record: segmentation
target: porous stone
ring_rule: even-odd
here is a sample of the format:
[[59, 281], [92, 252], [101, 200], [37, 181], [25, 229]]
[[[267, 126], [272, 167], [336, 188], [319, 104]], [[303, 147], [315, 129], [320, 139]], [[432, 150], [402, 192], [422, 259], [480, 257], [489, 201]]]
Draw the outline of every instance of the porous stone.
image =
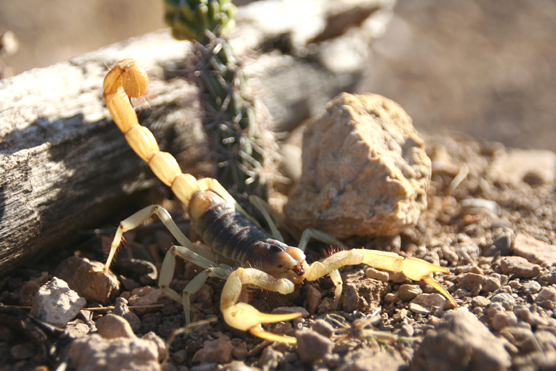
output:
[[367, 278], [363, 278], [357, 275], [347, 278], [344, 284], [343, 305], [343, 310], [347, 312], [359, 311], [362, 312], [369, 312], [375, 309], [380, 303], [381, 299], [386, 293], [388, 289], [388, 284], [385, 282]]
[[426, 207], [426, 190], [431, 174], [431, 162], [425, 152], [423, 140], [414, 128], [411, 119], [398, 104], [379, 95], [352, 95], [343, 93], [328, 103], [325, 113], [312, 119], [307, 125], [303, 141], [303, 175], [289, 197], [285, 212], [291, 224], [301, 229], [312, 227], [326, 232], [339, 238], [358, 236], [394, 235], [416, 223], [421, 213]]
[[504, 342], [494, 336], [485, 325], [478, 320], [476, 316], [465, 309], [458, 309], [447, 313], [435, 330], [428, 332], [415, 354], [410, 366], [412, 370], [465, 370], [488, 371], [504, 371], [512, 364], [510, 356], [504, 347]]
[[122, 370], [139, 371], [158, 371], [162, 369], [157, 361], [159, 357], [157, 344], [152, 341], [136, 338], [130, 338], [120, 337], [108, 340], [97, 334], [82, 337], [73, 341], [69, 349], [70, 365], [77, 371], [118, 371]]
[[111, 272], [104, 272], [104, 264], [97, 262], [93, 262], [86, 258], [74, 256], [61, 262], [56, 271], [55, 275], [67, 282], [70, 288], [86, 299], [106, 304], [114, 299], [120, 289], [120, 285], [116, 276]]
[[75, 317], [86, 304], [86, 300], [82, 298], [74, 291], [70, 289], [65, 281], [54, 277], [52, 280], [41, 286], [34, 298], [32, 303], [32, 307], [30, 313], [31, 316], [55, 326], [62, 327], [66, 325], [71, 319]]

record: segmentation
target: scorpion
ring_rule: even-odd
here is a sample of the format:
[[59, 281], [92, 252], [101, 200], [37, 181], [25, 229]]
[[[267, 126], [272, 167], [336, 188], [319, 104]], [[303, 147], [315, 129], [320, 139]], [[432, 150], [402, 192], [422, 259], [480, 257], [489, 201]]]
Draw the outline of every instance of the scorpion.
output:
[[[338, 270], [342, 266], [365, 264], [375, 268], [396, 272], [403, 272], [409, 279], [422, 281], [432, 286], [446, 297], [453, 306], [457, 307], [456, 302], [443, 286], [433, 278], [433, 272], [450, 273], [447, 269], [413, 257], [403, 257], [395, 253], [363, 249], [341, 250], [322, 260], [308, 264], [305, 259], [304, 249], [310, 237], [325, 240], [335, 239], [311, 228], [303, 233], [299, 247], [293, 247], [284, 243], [278, 235], [271, 236], [247, 213], [217, 180], [210, 178], [196, 179], [193, 175], [182, 172], [175, 158], [169, 153], [160, 151], [156, 139], [150, 130], [140, 124], [130, 99], [142, 96], [147, 91], [148, 79], [146, 72], [132, 59], [123, 59], [109, 71], [104, 80], [104, 97], [111, 116], [130, 146], [162, 182], [171, 188], [176, 197], [186, 206], [192, 225], [205, 243], [212, 247], [210, 251], [192, 243], [179, 229], [167, 211], [159, 205], [151, 205], [139, 211], [121, 222], [115, 234], [105, 266], [107, 272], [125, 232], [139, 226], [153, 215], [157, 215], [179, 244], [171, 247], [164, 257], [159, 273], [159, 286], [166, 295], [183, 305], [186, 323], [190, 323], [191, 306], [189, 297], [199, 290], [209, 277], [215, 277], [225, 280], [221, 295], [220, 308], [226, 323], [232, 327], [268, 340], [296, 344], [296, 338], [274, 334], [263, 329], [262, 324], [291, 320], [300, 317], [302, 313], [274, 314], [262, 313], [247, 303], [240, 301], [243, 286], [256, 287], [283, 294], [292, 293], [296, 284], [306, 281], [314, 281], [328, 274], [335, 286], [335, 305], [339, 300], [342, 290], [342, 280]], [[204, 269], [186, 285], [181, 295], [169, 287], [173, 276], [177, 256]]]

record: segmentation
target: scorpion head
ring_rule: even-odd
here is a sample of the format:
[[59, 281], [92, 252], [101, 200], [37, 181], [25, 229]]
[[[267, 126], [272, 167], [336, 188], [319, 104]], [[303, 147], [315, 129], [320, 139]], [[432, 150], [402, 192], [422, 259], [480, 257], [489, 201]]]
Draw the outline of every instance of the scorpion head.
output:
[[305, 255], [303, 251], [295, 247], [291, 247], [284, 243], [273, 239], [269, 239], [266, 241], [262, 241], [258, 247], [260, 254], [258, 254], [257, 265], [262, 270], [277, 278], [285, 278], [296, 284], [302, 282], [304, 278], [305, 269], [307, 268], [307, 264], [305, 260]]

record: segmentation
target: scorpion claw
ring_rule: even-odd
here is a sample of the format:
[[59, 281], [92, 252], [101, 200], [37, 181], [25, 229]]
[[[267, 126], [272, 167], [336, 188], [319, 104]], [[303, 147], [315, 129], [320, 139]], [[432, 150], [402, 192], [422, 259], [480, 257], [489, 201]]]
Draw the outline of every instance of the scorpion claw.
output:
[[255, 336], [268, 340], [273, 341], [287, 343], [292, 344], [296, 344], [296, 339], [292, 337], [278, 335], [264, 330], [262, 328], [260, 325], [256, 326], [256, 327], [249, 329], [249, 332]]
[[225, 321], [231, 326], [240, 330], [251, 332], [253, 335], [273, 341], [285, 342], [293, 344], [297, 342], [294, 338], [277, 335], [263, 330], [261, 326], [262, 323], [272, 323], [290, 320], [300, 317], [302, 313], [276, 314], [268, 314], [260, 312], [249, 304], [240, 302], [222, 309]]

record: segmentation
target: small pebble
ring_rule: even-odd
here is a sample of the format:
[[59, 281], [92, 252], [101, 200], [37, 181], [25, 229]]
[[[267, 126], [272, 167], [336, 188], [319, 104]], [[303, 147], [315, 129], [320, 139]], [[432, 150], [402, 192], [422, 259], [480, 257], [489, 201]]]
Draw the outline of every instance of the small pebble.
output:
[[129, 323], [123, 318], [119, 316], [112, 314], [107, 314], [107, 315], [97, 320], [96, 325], [98, 334], [107, 339], [112, 339], [120, 337], [130, 338], [131, 339], [136, 337]]
[[556, 289], [555, 289], [551, 287], [543, 287], [535, 299], [535, 302], [540, 305], [548, 309], [553, 309], [554, 307], [554, 302], [556, 302]]
[[490, 299], [487, 298], [482, 296], [477, 296], [472, 299], [472, 303], [471, 301], [473, 307], [485, 307], [491, 303]]
[[540, 275], [542, 271], [541, 267], [539, 265], [533, 264], [528, 261], [524, 258], [517, 256], [509, 256], [501, 259], [500, 264], [500, 268], [503, 274], [507, 275], [511, 275], [518, 278], [532, 278], [536, 277]]
[[498, 313], [502, 312], [502, 313], [506, 311], [506, 310], [503, 305], [499, 302], [495, 302], [493, 303], [492, 303], [488, 306], [487, 313], [489, 316], [493, 317]]
[[388, 303], [392, 303], [396, 301], [397, 299], [397, 298], [396, 294], [392, 293], [387, 293], [384, 297], [384, 302]]
[[309, 285], [307, 292], [307, 304], [308, 310], [310, 314], [315, 314], [320, 303], [322, 298], [322, 293], [317, 288], [312, 285]]
[[402, 325], [401, 329], [398, 334], [400, 336], [407, 337], [411, 337], [415, 334], [413, 333], [415, 332], [413, 327], [407, 324], [403, 324], [405, 325]]
[[518, 279], [516, 279], [508, 282], [508, 284], [513, 290], [517, 290], [521, 289], [523, 285], [520, 283]]
[[419, 285], [406, 284], [402, 284], [399, 289], [398, 292], [398, 297], [403, 300], [406, 301], [410, 301], [412, 300], [420, 294], [424, 293], [423, 292]]
[[232, 354], [233, 346], [230, 340], [223, 337], [221, 337], [212, 341], [206, 341], [203, 347], [194, 354], [192, 361], [194, 364], [207, 363], [218, 363], [223, 364], [231, 362], [232, 358]]
[[495, 295], [491, 298], [491, 302], [494, 303], [501, 303], [506, 310], [511, 310], [516, 303], [516, 302], [512, 295], [505, 293], [500, 293]]
[[167, 349], [167, 345], [166, 343], [162, 338], [152, 331], [151, 331], [143, 335], [141, 339], [151, 341], [155, 343], [158, 349], [159, 356], [157, 361], [162, 362], [166, 357]]
[[334, 334], [334, 329], [331, 324], [322, 319], [317, 319], [312, 326], [312, 330], [328, 338], [331, 338]]
[[494, 242], [494, 244], [487, 249], [484, 254], [486, 256], [494, 256], [497, 252], [502, 256], [507, 256], [511, 254], [512, 242], [512, 233], [506, 232], [501, 236], [497, 238]]
[[517, 323], [517, 319], [514, 313], [512, 312], [500, 312], [496, 314], [493, 316], [491, 323], [494, 329], [494, 330], [499, 331], [506, 327], [516, 325]]
[[384, 282], [388, 282], [390, 276], [389, 273], [384, 271], [369, 267], [365, 269], [365, 276], [368, 278], [376, 279]]
[[247, 346], [246, 342], [242, 341], [240, 344], [233, 349], [232, 354], [233, 358], [237, 359], [238, 360], [245, 360], [248, 354]]
[[262, 353], [261, 357], [259, 358], [258, 365], [264, 369], [262, 370], [275, 370], [283, 359], [285, 355], [281, 352], [277, 351], [271, 347], [266, 347]]
[[536, 293], [540, 291], [542, 287], [541, 286], [537, 281], [529, 281], [522, 285], [522, 289], [523, 293], [529, 294]]
[[421, 305], [419, 304], [414, 303], [410, 303], [409, 305], [409, 309], [414, 313], [419, 314], [426, 314], [430, 313], [430, 311]]
[[301, 361], [305, 363], [312, 363], [324, 358], [325, 354], [331, 353], [334, 347], [334, 343], [326, 337], [314, 331], [304, 330], [295, 331], [295, 335], [297, 340], [297, 351]]
[[[486, 293], [495, 291], [499, 289], [501, 285], [499, 277], [494, 276], [486, 276], [481, 274], [473, 273], [466, 273], [456, 278], [461, 288], [471, 292], [477, 291]], [[479, 291], [476, 289], [480, 287]]]
[[113, 314], [120, 316], [127, 320], [131, 327], [134, 332], [139, 330], [141, 327], [141, 322], [138, 316], [134, 313], [130, 311], [127, 305], [128, 301], [125, 298], [119, 297], [115, 299], [115, 308]]
[[398, 311], [398, 312], [394, 314], [393, 318], [394, 322], [401, 322], [407, 317], [408, 311], [407, 309], [403, 308]]
[[120, 289], [120, 284], [116, 276], [111, 272], [104, 272], [104, 264], [84, 258], [74, 256], [61, 262], [56, 270], [55, 275], [67, 282], [70, 288], [86, 299], [105, 304], [111, 302], [116, 296]]
[[74, 340], [71, 344], [69, 350], [70, 366], [77, 371], [112, 371], [130, 369], [130, 365], [133, 365], [133, 370], [160, 370], [158, 346], [152, 341], [136, 338], [127, 338], [121, 337], [113, 339], [105, 339], [101, 336], [97, 334], [93, 334]]
[[[429, 294], [424, 293], [419, 295], [412, 300], [410, 304], [409, 309], [415, 313], [427, 314], [434, 308], [444, 308], [447, 300], [443, 295], [437, 293], [433, 293]], [[422, 309], [426, 309], [424, 313]]]
[[187, 352], [184, 348], [173, 353], [172, 354], [172, 360], [177, 363], [180, 364], [184, 363], [187, 359]]
[[33, 317], [58, 327], [64, 327], [72, 319], [73, 319], [86, 304], [86, 300], [82, 298], [74, 291], [69, 288], [67, 283], [53, 276], [52, 280], [41, 286], [34, 298], [30, 314]]

